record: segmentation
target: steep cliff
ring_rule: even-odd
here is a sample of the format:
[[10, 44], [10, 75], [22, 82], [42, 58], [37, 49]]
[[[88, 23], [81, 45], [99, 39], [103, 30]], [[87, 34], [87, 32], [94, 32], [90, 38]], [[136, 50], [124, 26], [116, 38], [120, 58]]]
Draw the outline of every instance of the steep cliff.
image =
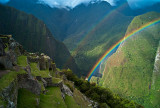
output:
[[21, 44], [23, 45], [25, 49], [32, 52], [36, 52], [45, 53], [47, 54], [56, 62], [57, 66], [57, 67], [64, 68], [69, 68], [73, 70], [76, 73], [78, 70], [74, 60], [66, 47], [63, 43], [56, 40], [54, 38], [44, 23], [36, 18], [32, 15], [29, 15], [23, 12], [17, 10], [13, 8], [0, 5], [0, 34], [12, 34], [14, 38], [15, 39]]
[[[114, 54], [107, 60], [105, 64], [105, 68], [103, 72], [103, 76], [100, 82], [103, 87], [108, 87], [115, 92], [129, 99], [134, 100], [139, 103], [143, 105], [147, 108], [152, 108], [155, 106], [157, 106], [156, 108], [158, 108], [158, 102], [158, 94], [156, 94], [152, 92], [153, 80], [155, 77], [157, 80], [158, 76], [157, 73], [153, 72], [155, 60], [156, 52], [159, 44], [160, 36], [159, 38], [160, 32], [159, 33], [160, 26], [159, 22], [147, 28], [143, 29], [130, 38], [122, 44], [121, 45], [118, 49], [115, 54]], [[133, 30], [137, 30], [141, 26], [153, 21], [154, 20], [160, 18], [160, 13], [151, 12], [150, 13], [146, 13], [146, 14], [135, 17], [129, 26], [128, 29], [126, 33], [127, 34], [131, 33]], [[155, 81], [158, 82], [153, 85], [158, 88], [155, 90], [160, 90], [158, 80]], [[151, 100], [154, 98], [157, 102], [153, 103]]]

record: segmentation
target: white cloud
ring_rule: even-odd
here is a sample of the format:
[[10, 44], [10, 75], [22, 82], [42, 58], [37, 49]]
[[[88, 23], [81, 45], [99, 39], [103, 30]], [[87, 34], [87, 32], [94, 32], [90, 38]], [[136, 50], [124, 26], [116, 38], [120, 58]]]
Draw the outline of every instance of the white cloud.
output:
[[116, 2], [120, 0], [39, 0], [39, 3], [43, 3], [49, 5], [51, 7], [58, 7], [63, 8], [68, 7], [73, 8], [77, 6], [78, 5], [84, 3], [82, 4], [87, 4], [91, 2], [92, 3], [94, 3], [100, 1], [105, 1], [111, 4], [112, 5], [116, 5]]
[[[120, 0], [39, 0], [40, 2], [48, 5], [52, 7], [57, 7], [64, 8], [68, 7], [73, 8], [82, 3], [85, 4], [87, 4], [91, 2], [94, 3], [98, 1], [105, 1], [109, 3], [111, 4], [109, 5], [115, 6], [117, 1], [122, 1]], [[135, 8], [141, 8], [152, 5], [155, 3], [160, 2], [160, 0], [125, 0], [129, 2], [130, 7]]]
[[51, 7], [63, 7], [61, 8], [68, 7], [73, 8], [78, 5], [82, 3], [86, 4], [90, 2], [92, 0], [39, 0], [39, 3], [43, 3], [49, 5]]

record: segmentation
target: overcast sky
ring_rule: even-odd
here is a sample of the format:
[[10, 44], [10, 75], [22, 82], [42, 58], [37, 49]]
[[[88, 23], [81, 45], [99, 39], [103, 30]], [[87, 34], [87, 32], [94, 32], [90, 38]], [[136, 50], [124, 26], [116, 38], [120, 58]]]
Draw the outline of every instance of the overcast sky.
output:
[[[116, 3], [117, 1], [121, 1], [119, 0], [39, 0], [40, 3], [43, 3], [48, 5], [52, 7], [58, 7], [63, 8], [68, 7], [73, 8], [78, 5], [82, 3], [86, 4], [92, 1], [106, 1], [112, 5], [112, 6], [117, 4]], [[152, 5], [155, 3], [160, 2], [160, 0], [127, 0], [130, 6], [130, 7], [135, 8], [139, 8]], [[11, 0], [0, 0], [0, 3], [6, 3]]]

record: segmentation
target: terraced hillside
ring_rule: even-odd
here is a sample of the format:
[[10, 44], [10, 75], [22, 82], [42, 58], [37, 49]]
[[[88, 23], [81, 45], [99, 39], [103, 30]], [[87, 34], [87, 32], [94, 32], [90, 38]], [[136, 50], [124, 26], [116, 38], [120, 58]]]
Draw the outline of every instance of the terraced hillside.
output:
[[30, 53], [25, 51], [22, 46], [9, 36], [4, 36], [0, 35], [0, 107], [23, 108], [38, 108], [36, 107], [45, 108], [103, 108], [107, 108], [120, 106], [124, 108], [131, 107], [131, 108], [135, 106], [139, 108], [143, 108], [142, 106], [132, 101], [122, 98], [118, 95], [113, 93], [108, 89], [101, 88], [93, 83], [89, 83], [89, 82], [79, 78], [75, 75], [74, 75], [70, 69], [63, 69], [61, 70], [57, 68], [53, 60], [48, 56], [42, 53], [41, 54], [37, 53]]
[[[103, 75], [102, 79], [100, 80], [100, 84], [104, 87], [108, 87], [116, 93], [120, 94], [122, 96], [126, 97], [131, 100], [133, 100], [137, 102], [147, 108], [159, 108], [160, 106], [160, 102], [158, 97], [159, 95], [160, 84], [158, 79], [159, 77], [159, 73], [154, 73], [153, 69], [154, 71], [155, 65], [154, 67], [155, 62], [156, 54], [159, 44], [160, 38], [160, 34], [159, 30], [160, 28], [160, 24], [158, 23], [137, 33], [122, 44], [121, 45], [116, 52], [116, 53], [111, 56], [106, 62], [104, 71], [102, 71]], [[135, 17], [129, 26], [127, 31], [126, 34], [127, 34], [137, 29], [143, 25], [156, 19], [160, 19], [160, 14], [155, 12], [149, 12], [151, 13], [146, 13], [146, 14]], [[155, 78], [156, 76], [156, 83], [153, 83]]]
[[[26, 52], [19, 43], [15, 42], [12, 38], [8, 43], [8, 46], [3, 46], [5, 44], [1, 42], [5, 40], [9, 40], [6, 38], [1, 39], [0, 37], [0, 46], [2, 46], [0, 50], [3, 54], [3, 56], [1, 52], [0, 59], [0, 67], [4, 67], [0, 69], [0, 106], [3, 107], [7, 107], [28, 108], [34, 108], [38, 107], [43, 108], [81, 108], [79, 107], [91, 108], [92, 104], [87, 100], [85, 100], [86, 97], [78, 90], [74, 87], [74, 83], [66, 79], [65, 78], [63, 71], [57, 68], [56, 69], [56, 65], [51, 58], [43, 54], [38, 55], [40, 54], [30, 53]], [[1, 49], [5, 47], [5, 50]], [[72, 91], [69, 89], [72, 88]]]

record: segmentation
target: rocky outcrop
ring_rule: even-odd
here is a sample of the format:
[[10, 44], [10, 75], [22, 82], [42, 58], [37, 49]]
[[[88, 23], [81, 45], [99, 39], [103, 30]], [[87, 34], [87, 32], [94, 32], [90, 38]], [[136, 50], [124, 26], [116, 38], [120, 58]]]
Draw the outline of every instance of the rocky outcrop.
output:
[[25, 50], [24, 50], [22, 45], [21, 45], [12, 38], [10, 38], [9, 43], [9, 50], [10, 50], [14, 51], [17, 56], [18, 56], [25, 53]]
[[5, 54], [5, 50], [4, 52], [5, 47], [4, 42], [3, 44], [2, 39], [0, 39], [0, 56], [4, 56]]
[[69, 96], [72, 96], [73, 98], [73, 93], [72, 92], [69, 88], [69, 87], [63, 84], [62, 83], [61, 90], [63, 99], [65, 99], [65, 94]]
[[7, 102], [7, 108], [16, 108], [17, 104], [18, 89], [18, 85], [17, 80], [16, 78], [13, 82], [11, 82], [9, 86], [3, 89], [1, 93], [0, 92], [0, 97], [4, 98], [2, 99]]
[[16, 77], [18, 77], [18, 88], [24, 88], [30, 91], [35, 94], [39, 95], [41, 92], [41, 86], [37, 80], [31, 79], [29, 78], [28, 74], [20, 74]]
[[13, 68], [13, 64], [11, 60], [12, 57], [14, 57], [14, 55], [12, 56], [9, 55], [11, 54], [7, 54], [4, 56], [0, 56], [0, 67], [2, 67], [6, 69], [12, 69]]
[[[4, 67], [6, 69], [12, 69], [14, 65], [15, 66], [17, 63], [17, 56], [18, 56], [22, 54], [24, 54], [25, 51], [22, 46], [18, 43], [12, 38], [9, 38], [8, 36], [7, 40], [9, 41], [4, 40], [6, 41], [2, 41], [1, 37], [0, 40], [0, 63], [1, 67]], [[5, 53], [5, 49], [7, 46], [4, 44], [8, 44], [8, 51], [6, 52]]]

